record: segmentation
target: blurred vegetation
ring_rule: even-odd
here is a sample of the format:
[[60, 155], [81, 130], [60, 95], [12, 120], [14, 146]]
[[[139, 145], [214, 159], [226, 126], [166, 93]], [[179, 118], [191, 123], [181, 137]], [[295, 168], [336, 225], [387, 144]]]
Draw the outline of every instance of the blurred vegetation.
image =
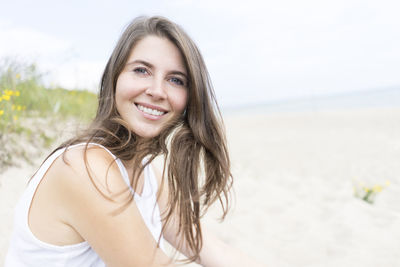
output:
[[386, 180], [384, 184], [380, 184], [376, 183], [375, 184], [369, 183], [363, 182], [365, 181], [360, 181], [357, 179], [353, 179], [353, 184], [354, 196], [370, 204], [373, 204], [377, 195], [383, 191], [384, 189], [390, 185], [390, 181]]
[[6, 166], [13, 165], [13, 159], [22, 157], [28, 159], [26, 152], [23, 147], [19, 147], [18, 144], [23, 144], [20, 139], [25, 139], [37, 146], [50, 146], [56, 137], [54, 132], [48, 130], [52, 128], [53, 123], [61, 124], [65, 121], [70, 120], [76, 120], [80, 122], [87, 123], [94, 117], [97, 106], [97, 97], [94, 93], [83, 90], [69, 90], [62, 88], [46, 88], [42, 81], [42, 76], [39, 72], [35, 64], [24, 64], [11, 59], [3, 59], [0, 63], [0, 173]]

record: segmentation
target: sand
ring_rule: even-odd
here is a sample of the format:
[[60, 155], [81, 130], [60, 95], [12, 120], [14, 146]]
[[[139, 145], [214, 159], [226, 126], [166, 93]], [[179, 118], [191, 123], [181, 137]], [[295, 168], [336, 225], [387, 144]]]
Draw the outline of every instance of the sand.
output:
[[[223, 240], [271, 266], [280, 267], [292, 266], [323, 267], [335, 266], [358, 267], [400, 267], [400, 109], [388, 109], [365, 109], [340, 111], [275, 113], [264, 114], [259, 111], [239, 111], [226, 115], [225, 119], [235, 181], [235, 206], [222, 225], [216, 221], [217, 209], [213, 208], [204, 219], [204, 223]], [[12, 168], [0, 175], [0, 262], [3, 262], [12, 225], [13, 207], [35, 167], [24, 164], [21, 168]], [[354, 185], [360, 187], [360, 182], [367, 186], [383, 185], [383, 190], [376, 194], [373, 205], [354, 196]]]

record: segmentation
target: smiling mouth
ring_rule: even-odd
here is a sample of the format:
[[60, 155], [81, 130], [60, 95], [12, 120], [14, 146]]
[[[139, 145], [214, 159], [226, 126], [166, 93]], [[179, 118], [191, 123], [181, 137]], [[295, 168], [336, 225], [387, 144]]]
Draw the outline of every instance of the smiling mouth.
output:
[[135, 104], [138, 108], [141, 111], [147, 114], [155, 116], [161, 116], [167, 113], [167, 112], [151, 108], [143, 106], [144, 105], [139, 104]]

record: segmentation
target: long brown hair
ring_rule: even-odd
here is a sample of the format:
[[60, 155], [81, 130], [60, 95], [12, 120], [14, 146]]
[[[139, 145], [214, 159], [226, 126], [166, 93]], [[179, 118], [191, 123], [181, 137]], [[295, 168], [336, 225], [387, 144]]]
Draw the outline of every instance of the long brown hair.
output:
[[[92, 123], [85, 132], [61, 145], [57, 149], [79, 143], [86, 142], [86, 150], [90, 142], [98, 143], [106, 147], [119, 159], [133, 161], [134, 165], [132, 187], [136, 189], [137, 179], [146, 165], [159, 155], [164, 155], [163, 181], [168, 178], [169, 195], [168, 210], [162, 217], [167, 223], [171, 220], [174, 213], [179, 214], [179, 223], [178, 236], [182, 236], [181, 245], [184, 241], [192, 252], [189, 261], [197, 260], [202, 246], [202, 236], [200, 219], [211, 204], [217, 200], [222, 204], [222, 220], [228, 211], [229, 203], [229, 193], [232, 183], [230, 164], [222, 118], [217, 104], [209, 75], [201, 54], [196, 45], [180, 26], [162, 17], [140, 17], [133, 20], [126, 28], [113, 51], [102, 76], [97, 114]], [[182, 116], [165, 126], [158, 136], [150, 139], [138, 138], [135, 134], [122, 119], [117, 110], [115, 100], [115, 94], [117, 79], [124, 67], [132, 50], [136, 43], [150, 34], [170, 40], [181, 52], [188, 75], [188, 100], [186, 108]], [[142, 164], [144, 157], [148, 157], [146, 164]], [[161, 232], [165, 230], [166, 222]]]

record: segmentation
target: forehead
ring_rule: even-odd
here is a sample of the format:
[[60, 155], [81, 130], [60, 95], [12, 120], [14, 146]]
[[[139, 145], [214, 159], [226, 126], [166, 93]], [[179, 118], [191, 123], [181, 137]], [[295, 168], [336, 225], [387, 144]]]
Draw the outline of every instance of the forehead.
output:
[[178, 71], [186, 73], [186, 70], [182, 54], [175, 44], [170, 41], [169, 39], [152, 35], [150, 35], [145, 37], [136, 43], [131, 51], [127, 62], [128, 64], [136, 60], [140, 60], [145, 61], [150, 63], [154, 66], [158, 68], [163, 69], [170, 71]]

